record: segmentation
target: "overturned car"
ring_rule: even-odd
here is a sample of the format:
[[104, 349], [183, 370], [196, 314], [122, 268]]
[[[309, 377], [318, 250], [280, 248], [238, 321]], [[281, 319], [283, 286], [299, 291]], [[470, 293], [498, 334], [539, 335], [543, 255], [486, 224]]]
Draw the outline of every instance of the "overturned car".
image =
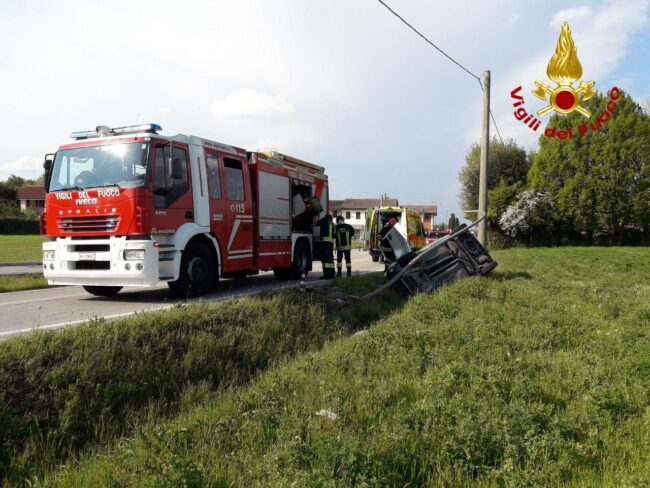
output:
[[479, 221], [468, 226], [464, 224], [456, 228], [451, 234], [431, 243], [417, 251], [411, 251], [407, 241], [397, 232], [388, 232], [382, 245], [392, 248], [392, 252], [386, 261], [392, 261], [386, 268], [387, 286], [391, 287], [397, 292], [405, 297], [424, 292], [432, 292], [443, 285], [461, 278], [477, 275], [485, 276], [497, 266], [497, 262], [493, 260], [485, 248], [470, 231]]

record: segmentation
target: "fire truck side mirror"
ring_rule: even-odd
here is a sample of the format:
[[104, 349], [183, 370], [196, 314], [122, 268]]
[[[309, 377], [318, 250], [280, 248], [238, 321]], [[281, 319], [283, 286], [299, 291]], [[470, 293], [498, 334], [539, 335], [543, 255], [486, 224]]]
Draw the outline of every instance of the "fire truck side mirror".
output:
[[44, 171], [43, 185], [46, 192], [48, 191], [51, 175], [52, 168], [53, 164], [54, 154], [46, 154], [45, 156], [43, 165]]

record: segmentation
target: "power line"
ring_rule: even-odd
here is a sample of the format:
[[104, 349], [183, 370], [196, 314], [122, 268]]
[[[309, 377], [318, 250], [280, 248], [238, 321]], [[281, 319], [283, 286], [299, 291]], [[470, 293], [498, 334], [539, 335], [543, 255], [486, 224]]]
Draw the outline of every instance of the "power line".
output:
[[[420, 32], [412, 25], [396, 12], [382, 0], [378, 0], [383, 6], [429, 44], [451, 61], [471, 76], [477, 80], [482, 90], [484, 90], [484, 88], [480, 78], [445, 52]], [[494, 116], [490, 108], [490, 115], [501, 143], [504, 144]]]
[[501, 136], [500, 132], [496, 123], [496, 121], [491, 109], [490, 110], [490, 115], [494, 124], [494, 126], [495, 128], [502, 145], [504, 145], [504, 142], [502, 137]]
[[429, 44], [446, 57], [455, 64], [474, 78], [481, 84], [480, 78], [453, 58], [431, 41], [408, 22], [390, 7], [382, 0], [377, 0], [395, 16], [399, 19], [412, 30]]

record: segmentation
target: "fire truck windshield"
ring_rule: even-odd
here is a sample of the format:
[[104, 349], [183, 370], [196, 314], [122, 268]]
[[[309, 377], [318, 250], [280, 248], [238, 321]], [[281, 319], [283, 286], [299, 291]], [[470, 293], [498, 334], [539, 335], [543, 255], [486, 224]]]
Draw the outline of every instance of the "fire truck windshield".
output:
[[130, 188], [144, 186], [146, 177], [148, 147], [147, 143], [138, 142], [136, 143], [121, 143], [65, 149], [57, 152], [50, 182], [49, 191], [60, 191], [70, 189], [82, 190], [99, 187], [114, 186], [125, 188]]

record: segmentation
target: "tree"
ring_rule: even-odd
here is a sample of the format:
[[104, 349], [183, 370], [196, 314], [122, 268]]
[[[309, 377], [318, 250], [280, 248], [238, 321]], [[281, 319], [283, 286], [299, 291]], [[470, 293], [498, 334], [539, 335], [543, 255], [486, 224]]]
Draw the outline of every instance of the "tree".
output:
[[448, 220], [447, 227], [447, 228], [452, 230], [459, 226], [460, 225], [460, 221], [458, 217], [452, 212]]
[[[564, 140], [540, 136], [540, 148], [534, 159], [528, 175], [529, 183], [532, 189], [549, 195], [554, 202], [557, 218], [566, 225], [583, 232], [591, 242], [595, 235], [603, 233], [609, 235], [615, 243], [621, 243], [624, 225], [643, 227], [649, 232], [650, 220], [650, 118], [632, 98], [621, 92], [616, 108], [606, 123], [602, 123], [599, 130], [591, 131], [590, 124], [598, 128], [598, 117], [607, 110], [608, 97], [598, 94], [583, 104], [595, 115], [588, 121], [577, 111], [567, 115], [553, 115], [547, 127], [556, 127], [557, 131], [573, 128], [573, 138]], [[581, 136], [577, 134], [580, 124], [586, 124], [587, 132]]]
[[[488, 191], [492, 190], [501, 185], [519, 189], [525, 185], [530, 165], [530, 158], [523, 147], [517, 145], [514, 140], [509, 139], [503, 144], [494, 139], [490, 142], [487, 181]], [[461, 184], [460, 201], [461, 207], [467, 210], [473, 210], [478, 208], [480, 156], [480, 143], [473, 143], [465, 158], [466, 163], [459, 173], [459, 180]], [[498, 219], [498, 212], [494, 211], [488, 222], [495, 223]], [[489, 205], [488, 214], [492, 208], [491, 199], [488, 197]], [[468, 214], [466, 218], [475, 219], [475, 214]], [[512, 198], [517, 193], [510, 191]], [[511, 202], [506, 202], [504, 209]]]
[[[17, 190], [26, 185], [30, 185], [39, 184], [37, 180], [26, 180], [23, 178], [12, 174], [6, 181], [0, 183], [0, 215], [5, 216], [22, 216], [17, 199]], [[42, 185], [42, 178], [40, 183]]]

